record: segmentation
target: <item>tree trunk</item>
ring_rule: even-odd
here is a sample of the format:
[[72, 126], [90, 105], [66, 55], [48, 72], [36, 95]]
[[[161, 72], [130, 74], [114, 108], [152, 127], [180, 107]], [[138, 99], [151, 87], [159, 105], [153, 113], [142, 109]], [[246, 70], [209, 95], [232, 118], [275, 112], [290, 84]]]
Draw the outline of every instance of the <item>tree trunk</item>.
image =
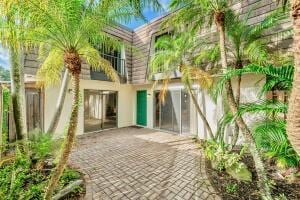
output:
[[295, 67], [293, 87], [289, 99], [289, 106], [287, 118], [287, 134], [290, 142], [298, 154], [299, 156], [300, 154], [300, 1], [298, 0], [292, 0], [291, 3], [291, 7], [293, 20], [294, 38], [294, 44], [293, 42], [294, 52]]
[[72, 75], [73, 87], [73, 102], [69, 125], [67, 132], [67, 135], [65, 139], [64, 145], [61, 152], [60, 158], [56, 167], [52, 175], [51, 179], [49, 183], [44, 197], [46, 200], [50, 200], [54, 191], [63, 172], [70, 154], [75, 138], [77, 127], [78, 121], [79, 99], [80, 101], [79, 94], [79, 89], [80, 79], [79, 79], [81, 68], [81, 61], [79, 56], [77, 52], [73, 51], [72, 51], [65, 53], [65, 54], [64, 58], [67, 69], [68, 68]]
[[10, 56], [11, 72], [11, 95], [13, 111], [13, 116], [15, 124], [16, 130], [16, 139], [19, 140], [27, 139], [28, 137], [27, 133], [26, 114], [25, 92], [24, 77], [23, 65], [21, 63], [20, 65], [21, 58], [20, 53], [20, 49], [10, 46], [9, 49]]
[[[238, 108], [240, 104], [240, 100], [241, 86], [241, 77], [243, 76], [239, 75], [237, 77], [237, 82], [236, 95], [235, 99], [237, 106]], [[235, 123], [234, 131], [231, 143], [231, 149], [233, 149], [237, 142], [239, 135], [239, 127], [237, 123]]]
[[189, 92], [191, 97], [192, 97], [193, 104], [195, 105], [197, 111], [206, 127], [209, 134], [211, 138], [211, 139], [215, 140], [215, 138], [213, 134], [212, 130], [206, 117], [202, 111], [198, 103], [197, 99], [194, 94], [192, 90], [190, 85], [187, 85], [188, 91]]
[[60, 90], [59, 96], [57, 102], [55, 112], [53, 116], [49, 127], [47, 131], [47, 133], [54, 134], [58, 124], [62, 111], [66, 95], [68, 87], [69, 77], [68, 69], [66, 69], [64, 73], [64, 75], [62, 83]]
[[[264, 167], [260, 154], [257, 149], [254, 140], [250, 131], [242, 117], [238, 116], [236, 119], [236, 123], [237, 123], [245, 139], [245, 141], [249, 146], [249, 150], [254, 160], [256, 170], [258, 177], [258, 184], [262, 197], [266, 199], [272, 199], [269, 182]], [[218, 29], [219, 33], [220, 50], [221, 54], [221, 58], [222, 68], [224, 72], [227, 68], [227, 60], [225, 46], [225, 34], [224, 27], [225, 17], [225, 13], [221, 12], [219, 13], [215, 13], [214, 19]], [[225, 84], [225, 90], [227, 95], [227, 99], [229, 107], [233, 115], [237, 115], [238, 111], [238, 108], [234, 98], [233, 91], [231, 83], [231, 80], [227, 80]]]

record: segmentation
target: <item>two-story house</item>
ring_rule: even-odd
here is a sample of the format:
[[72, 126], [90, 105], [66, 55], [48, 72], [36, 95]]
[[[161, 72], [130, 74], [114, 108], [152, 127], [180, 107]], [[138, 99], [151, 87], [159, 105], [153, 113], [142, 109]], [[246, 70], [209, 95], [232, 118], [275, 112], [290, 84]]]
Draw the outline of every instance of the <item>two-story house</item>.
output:
[[[106, 129], [126, 127], [135, 125], [145, 127], [168, 131], [178, 134], [198, 134], [201, 139], [207, 137], [206, 129], [196, 112], [188, 94], [180, 82], [180, 74], [174, 72], [174, 77], [171, 83], [164, 104], [159, 99], [159, 92], [161, 87], [160, 83], [153, 88], [153, 81], [151, 77], [149, 79], [149, 62], [154, 51], [154, 44], [158, 37], [166, 33], [160, 29], [161, 23], [172, 14], [168, 14], [161, 17], [157, 18], [142, 26], [132, 30], [121, 25], [107, 28], [107, 32], [125, 42], [132, 44], [134, 50], [126, 47], [122, 48], [118, 51], [109, 52], [99, 48], [99, 53], [105, 58], [111, 62], [121, 79], [121, 84], [117, 84], [109, 81], [103, 73], [94, 71], [85, 63], [82, 68], [81, 81], [80, 89], [82, 98], [79, 114], [78, 134], [101, 131]], [[27, 99], [27, 118], [32, 118], [28, 129], [33, 130], [34, 128], [47, 129], [52, 118], [59, 91], [59, 86], [48, 88], [42, 90], [34, 88], [35, 75], [39, 66], [36, 52], [33, 51], [26, 54], [24, 63], [26, 78], [28, 80]], [[249, 24], [254, 24], [260, 21], [278, 5], [272, 0], [242, 0], [233, 4], [232, 8], [237, 11], [246, 14], [251, 8], [253, 10], [249, 20]], [[202, 91], [195, 85], [198, 100], [214, 131], [216, 131], [218, 120], [223, 116], [223, 108], [221, 103], [215, 104], [206, 92]], [[242, 95], [241, 99], [243, 102], [257, 100], [257, 87], [263, 83], [263, 77], [255, 75], [248, 75], [242, 77]], [[290, 20], [285, 20], [271, 34], [273, 35], [271, 43], [276, 48], [287, 50], [290, 48], [292, 42], [291, 38], [282, 38], [280, 32], [284, 29], [291, 26]], [[71, 84], [65, 100], [60, 121], [56, 133], [58, 135], [63, 133], [67, 124], [71, 108]], [[207, 33], [217, 32], [213, 26]], [[234, 79], [232, 84], [235, 85]], [[230, 135], [229, 129], [227, 134]]]

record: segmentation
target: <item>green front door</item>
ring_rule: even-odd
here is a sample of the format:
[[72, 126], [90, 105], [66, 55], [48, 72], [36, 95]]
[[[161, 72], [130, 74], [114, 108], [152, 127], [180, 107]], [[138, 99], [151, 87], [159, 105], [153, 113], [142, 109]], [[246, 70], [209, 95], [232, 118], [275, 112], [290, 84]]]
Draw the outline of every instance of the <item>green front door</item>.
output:
[[137, 91], [137, 113], [136, 117], [137, 121], [137, 125], [146, 126], [147, 126], [147, 91], [145, 90], [141, 90], [143, 91]]

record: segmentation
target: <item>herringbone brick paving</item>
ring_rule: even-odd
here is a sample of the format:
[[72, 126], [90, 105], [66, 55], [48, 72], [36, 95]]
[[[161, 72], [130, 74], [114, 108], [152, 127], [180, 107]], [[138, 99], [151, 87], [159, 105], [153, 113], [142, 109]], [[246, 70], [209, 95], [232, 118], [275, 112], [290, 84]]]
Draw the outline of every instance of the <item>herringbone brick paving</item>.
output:
[[160, 199], [165, 200], [214, 199], [220, 199], [211, 185], [206, 174], [204, 159], [201, 151], [197, 149], [192, 139], [186, 137], [149, 129], [131, 127], [112, 130], [80, 136], [70, 158], [70, 164], [79, 168], [88, 177], [87, 186], [87, 194], [85, 199], [106, 200], [110, 199], [123, 200], [145, 200]]

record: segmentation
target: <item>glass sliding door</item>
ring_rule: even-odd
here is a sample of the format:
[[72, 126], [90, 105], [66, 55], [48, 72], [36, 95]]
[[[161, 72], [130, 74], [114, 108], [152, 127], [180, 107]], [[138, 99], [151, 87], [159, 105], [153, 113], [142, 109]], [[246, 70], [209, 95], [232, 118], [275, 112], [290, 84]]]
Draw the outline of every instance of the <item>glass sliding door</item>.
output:
[[160, 128], [166, 130], [174, 132], [179, 132], [180, 130], [180, 91], [179, 91], [173, 90], [175, 91], [168, 91], [165, 98], [165, 102], [162, 102], [161, 105], [161, 124]]
[[159, 98], [159, 91], [155, 92], [154, 108], [155, 116], [154, 114], [155, 127], [160, 129], [178, 133], [190, 133], [190, 101], [188, 93], [180, 89], [175, 90], [171, 90], [167, 91], [164, 103]]
[[103, 109], [104, 113], [103, 118], [103, 123], [102, 128], [104, 129], [113, 128], [117, 126], [117, 97], [116, 92], [108, 91], [103, 91]]
[[181, 128], [182, 128], [181, 132], [186, 134], [190, 133], [191, 110], [190, 109], [190, 97], [187, 91], [183, 90], [182, 89], [181, 98]]
[[117, 93], [113, 91], [88, 90], [84, 90], [84, 132], [93, 132], [109, 128], [112, 128], [117, 126]]

